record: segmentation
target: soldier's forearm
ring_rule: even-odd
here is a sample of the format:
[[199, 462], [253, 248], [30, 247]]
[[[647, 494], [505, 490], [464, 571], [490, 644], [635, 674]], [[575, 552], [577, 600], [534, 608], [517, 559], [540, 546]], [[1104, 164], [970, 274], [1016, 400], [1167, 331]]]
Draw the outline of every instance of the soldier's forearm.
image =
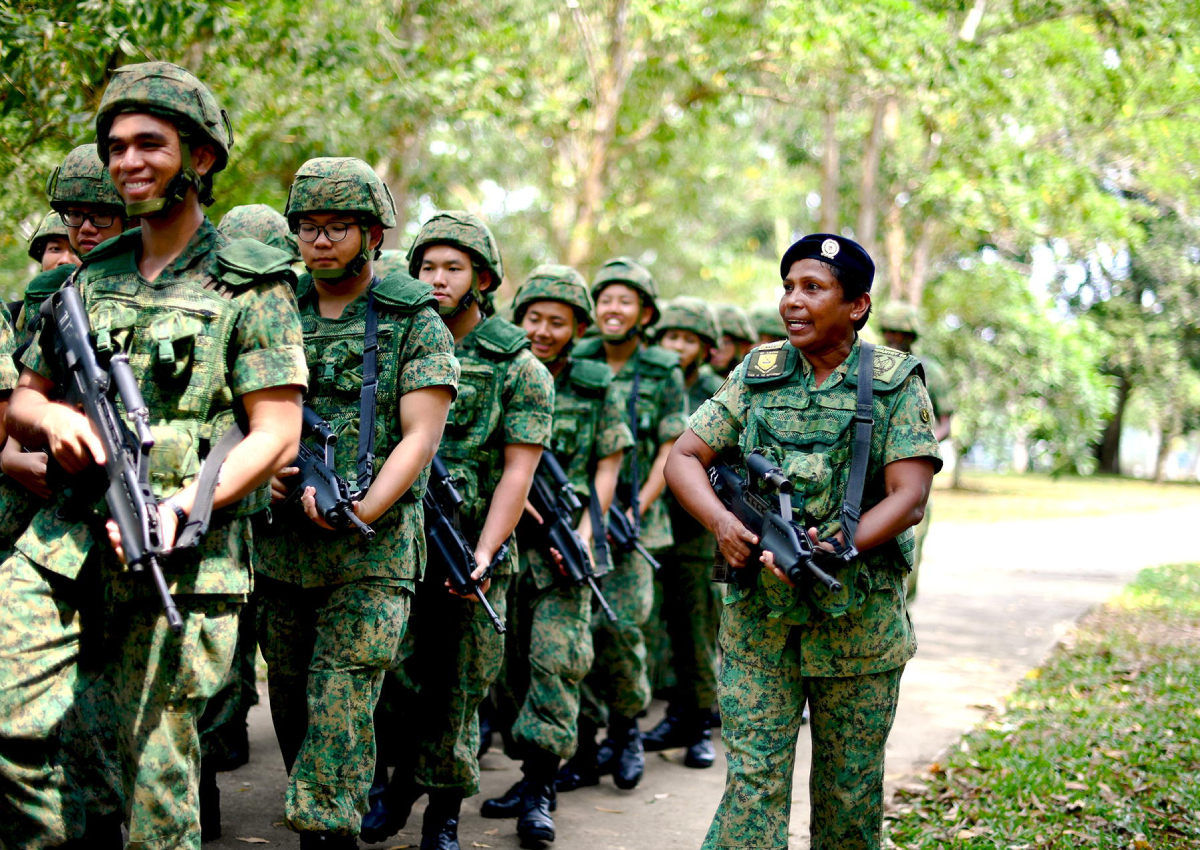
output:
[[666, 486], [666, 481], [664, 473], [667, 460], [676, 441], [673, 440], [660, 446], [650, 471], [643, 485], [639, 490], [640, 510], [643, 515], [648, 509], [662, 494]]

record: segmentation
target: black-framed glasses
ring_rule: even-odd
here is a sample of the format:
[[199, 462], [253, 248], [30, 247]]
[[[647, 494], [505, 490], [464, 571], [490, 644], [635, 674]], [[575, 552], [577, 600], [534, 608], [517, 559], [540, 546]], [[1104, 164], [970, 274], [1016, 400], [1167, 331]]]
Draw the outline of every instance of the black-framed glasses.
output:
[[298, 227], [297, 235], [300, 240], [306, 243], [314, 243], [322, 231], [330, 242], [339, 242], [344, 240], [350, 228], [355, 226], [354, 224], [335, 221], [323, 226], [318, 225], [308, 222], [301, 222]]
[[60, 214], [60, 218], [65, 226], [73, 228], [81, 227], [86, 219], [96, 228], [102, 229], [112, 226], [118, 215], [112, 212], [86, 212], [71, 210]]

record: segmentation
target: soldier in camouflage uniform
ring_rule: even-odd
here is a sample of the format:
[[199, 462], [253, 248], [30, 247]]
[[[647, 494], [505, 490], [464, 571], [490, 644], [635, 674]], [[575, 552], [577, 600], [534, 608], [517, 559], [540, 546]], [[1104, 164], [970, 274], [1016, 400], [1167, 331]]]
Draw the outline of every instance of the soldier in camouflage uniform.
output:
[[[898, 301], [888, 302], [880, 312], [880, 327], [889, 346], [918, 357], [924, 370], [925, 380], [933, 407], [933, 428], [935, 436], [939, 443], [950, 436], [953, 399], [949, 379], [944, 368], [935, 358], [924, 353], [916, 354], [913, 350], [920, 333], [920, 324], [916, 309], [910, 305]], [[906, 584], [906, 600], [911, 603], [916, 596], [924, 543], [930, 527], [932, 512], [932, 495], [927, 502], [923, 519], [915, 529], [914, 563]]]
[[[716, 701], [717, 641], [719, 594], [710, 579], [716, 539], [668, 494], [664, 498], [668, 501], [674, 545], [660, 557], [662, 565], [655, 582], [660, 614], [656, 622], [667, 646], [664, 659], [669, 666], [666, 693], [669, 703], [665, 718], [643, 738], [646, 751], [686, 747], [685, 766], [696, 768], [711, 767], [715, 757], [708, 723]], [[704, 368], [704, 361], [724, 331], [710, 307], [700, 299], [682, 296], [668, 302], [655, 329], [657, 344], [679, 354], [687, 392], [687, 407], [689, 415], [718, 391], [723, 380]]]
[[[562, 582], [555, 565], [534, 548], [538, 529], [530, 522], [527, 536], [520, 536], [522, 565], [508, 613], [514, 632], [508, 643], [501, 702], [515, 720], [505, 746], [510, 757], [522, 760], [523, 779], [501, 797], [485, 801], [480, 812], [486, 817], [518, 817], [517, 832], [523, 841], [553, 841], [556, 829], [550, 813], [554, 803], [554, 782], [560, 759], [571, 758], [577, 746], [580, 683], [592, 665], [591, 588]], [[566, 265], [543, 265], [535, 269], [518, 291], [512, 305], [514, 319], [528, 334], [533, 351], [555, 378], [554, 426], [551, 448], [584, 505], [595, 495], [600, 518], [606, 514], [614, 495], [624, 450], [632, 445], [632, 437], [612, 387], [612, 373], [605, 364], [570, 357], [571, 348], [590, 322], [594, 306], [584, 277]], [[577, 530], [589, 545], [593, 539], [592, 515], [585, 510]]]
[[[202, 204], [212, 200], [212, 175], [225, 166], [232, 141], [228, 119], [206, 87], [183, 67], [154, 62], [122, 67], [112, 77], [95, 118], [99, 153], [125, 202], [127, 217], [142, 217], [142, 227], [91, 251], [76, 281], [101, 353], [125, 352], [144, 395], [155, 440], [150, 473], [164, 543], [172, 545], [197, 505], [197, 478], [203, 457], [237, 424], [221, 469], [208, 530], [193, 546], [166, 558], [163, 570], [183, 621], [179, 634], [168, 627], [160, 599], [145, 574], [123, 569], [117, 527], [92, 511], [88, 497], [56, 498], [36, 516], [0, 569], [0, 605], [11, 614], [0, 639], [0, 811], [13, 847], [56, 846], [75, 831], [63, 790], [60, 726], [88, 682], [88, 660], [100, 657], [114, 694], [114, 716], [93, 721], [112, 724], [120, 752], [130, 849], [199, 848], [197, 719], [231, 665], [239, 608], [250, 588], [250, 530], [246, 515], [267, 496], [266, 482], [293, 452], [300, 432], [300, 395], [308, 377], [286, 256], [251, 240], [230, 243], [204, 218]], [[47, 446], [69, 476], [88, 469], [102, 449], [87, 419], [72, 407], [53, 402], [57, 369], [42, 355], [41, 339], [30, 350], [8, 414], [13, 431], [27, 446]], [[111, 846], [86, 835], [84, 847]]]
[[[781, 260], [784, 293], [780, 305], [789, 340], [757, 347], [716, 395], [694, 414], [667, 467], [670, 486], [682, 505], [710, 529], [738, 579], [722, 609], [719, 696], [728, 769], [726, 789], [703, 846], [708, 850], [720, 848], [787, 848], [794, 757], [802, 707], [812, 703], [811, 846], [814, 850], [880, 848], [882, 827], [884, 747], [895, 713], [900, 674], [917, 647], [901, 588], [911, 561], [912, 531], [941, 462], [930, 424], [930, 404], [916, 359], [892, 349], [877, 347], [867, 372], [859, 370], [860, 331], [869, 315], [873, 263], [860, 245], [839, 236], [818, 233], [794, 243]], [[810, 580], [795, 588], [767, 552], [754, 564], [747, 562], [756, 538], [727, 511], [708, 485], [707, 468], [717, 461], [738, 465], [756, 448], [783, 469], [795, 487], [794, 516], [825, 554], [823, 564], [845, 585], [837, 594]], [[864, 373], [872, 377], [872, 426], [861, 519], [851, 540], [844, 524], [853, 517], [842, 512], [854, 449], [857, 384]]]
[[[591, 290], [601, 337], [582, 340], [574, 349], [574, 357], [607, 364], [614, 375], [614, 386], [635, 440], [634, 451], [626, 453], [617, 492], [619, 507], [638, 519], [643, 544], [652, 552], [665, 550], [672, 542], [667, 506], [660, 497], [666, 485], [661, 472], [671, 445], [684, 429], [685, 391], [676, 353], [643, 343], [643, 332], [658, 319], [657, 287], [649, 271], [631, 259], [622, 257], [607, 261], [594, 276]], [[638, 553], [614, 553], [614, 569], [604, 582], [605, 595], [619, 618], [616, 624], [596, 616], [592, 622], [596, 659], [585, 683], [578, 752], [560, 772], [556, 786], [561, 792], [597, 782], [601, 772], [612, 772], [618, 788], [635, 788], [644, 771], [643, 748], [636, 718], [648, 705], [651, 697], [644, 629], [653, 605], [652, 569]], [[606, 719], [609, 732], [605, 742], [597, 748], [594, 735]]]
[[231, 239], [252, 238], [291, 255], [292, 262], [300, 262], [302, 258], [296, 235], [289, 228], [287, 219], [274, 208], [265, 204], [253, 204], [233, 207], [224, 214], [217, 229]]
[[32, 260], [40, 265], [42, 273], [62, 265], [77, 266], [80, 262], [71, 247], [68, 231], [60, 216], [52, 210], [44, 215], [29, 242], [28, 254]]
[[[377, 533], [369, 542], [354, 528], [335, 533], [315, 510], [311, 488], [304, 494], [305, 521], [295, 505], [282, 506], [295, 466], [284, 469], [273, 485], [273, 526], [257, 535], [258, 629], [268, 670], [272, 717], [289, 776], [284, 816], [289, 828], [300, 832], [301, 847], [355, 847], [376, 757], [372, 718], [386, 669], [394, 666], [425, 557], [421, 499], [427, 477], [424, 473], [437, 448], [459, 377], [451, 337], [438, 315], [430, 287], [401, 272], [375, 279], [372, 262], [385, 230], [397, 224], [389, 190], [363, 160], [349, 158], [318, 158], [306, 162], [295, 175], [286, 212], [309, 272], [299, 280], [298, 298], [310, 375], [307, 403], [336, 433], [336, 471], [352, 486], [355, 513]], [[375, 377], [374, 422], [363, 423], [362, 387]], [[377, 367], [372, 370], [365, 354], [367, 322], [377, 323]], [[362, 453], [361, 428], [375, 429], [374, 445]]]
[[[524, 330], [492, 314], [491, 294], [504, 277], [499, 250], [490, 229], [475, 215], [457, 211], [441, 211], [424, 223], [408, 254], [410, 272], [432, 286], [442, 318], [453, 336], [462, 371], [459, 394], [452, 406], [439, 452], [464, 499], [460, 512], [465, 537], [474, 545], [475, 575], [498, 614], [504, 617], [506, 595], [516, 560], [515, 545], [501, 562], [492, 564], [520, 518], [542, 450], [549, 443], [554, 396], [553, 377], [531, 352]], [[393, 834], [405, 824], [412, 804], [423, 792], [430, 794], [422, 828], [422, 850], [458, 850], [457, 823], [462, 800], [478, 792], [479, 705], [501, 670], [505, 638], [495, 632], [481, 604], [450, 592], [445, 567], [432, 560], [417, 590], [410, 627], [403, 643], [396, 692], [389, 697], [401, 716], [396, 722], [409, 733], [397, 737], [393, 780], [364, 821], [362, 837], [375, 842]]]
[[786, 330], [781, 320], [777, 308], [773, 307], [766, 307], [756, 308], [749, 313], [754, 328], [758, 334], [755, 345], [759, 345], [770, 342], [777, 342], [787, 339]]
[[709, 359], [709, 366], [723, 380], [730, 370], [738, 364], [758, 341], [758, 334], [747, 312], [737, 305], [719, 304], [713, 306], [721, 331], [721, 339]]

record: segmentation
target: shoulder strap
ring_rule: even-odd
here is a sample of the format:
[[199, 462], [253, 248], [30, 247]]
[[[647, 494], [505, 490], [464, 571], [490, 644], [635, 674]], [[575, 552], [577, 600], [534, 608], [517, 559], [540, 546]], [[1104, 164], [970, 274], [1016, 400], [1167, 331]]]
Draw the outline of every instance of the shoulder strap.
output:
[[244, 439], [244, 433], [236, 420], [205, 458], [197, 483], [197, 490], [192, 509], [187, 522], [177, 534], [174, 548], [181, 549], [193, 547], [208, 529], [213, 509], [213, 501], [221, 467], [232, 449]]
[[369, 489], [373, 480], [374, 468], [375, 425], [378, 384], [378, 311], [376, 306], [374, 289], [379, 284], [376, 277], [367, 292], [363, 358], [363, 381], [360, 393], [359, 440], [357, 460], [356, 483], [359, 497]]
[[864, 341], [860, 345], [856, 407], [854, 418], [855, 431], [850, 473], [844, 497], [841, 515], [841, 524], [846, 547], [853, 547], [858, 524], [861, 516], [861, 504], [867, 474], [873, 425], [873, 394], [872, 377], [874, 366], [875, 345]]
[[594, 473], [589, 473], [588, 479], [589, 497], [588, 509], [592, 527], [592, 545], [594, 552], [595, 565], [597, 575], [603, 575], [611, 570], [611, 558], [609, 545], [607, 539], [607, 528], [604, 516], [601, 511], [594, 481]]
[[630, 503], [635, 536], [640, 535], [640, 479], [638, 441], [638, 423], [639, 419], [638, 406], [641, 376], [640, 365], [640, 360], [635, 360], [634, 374], [630, 393], [627, 403], [627, 414], [633, 441], [630, 469], [631, 484]]

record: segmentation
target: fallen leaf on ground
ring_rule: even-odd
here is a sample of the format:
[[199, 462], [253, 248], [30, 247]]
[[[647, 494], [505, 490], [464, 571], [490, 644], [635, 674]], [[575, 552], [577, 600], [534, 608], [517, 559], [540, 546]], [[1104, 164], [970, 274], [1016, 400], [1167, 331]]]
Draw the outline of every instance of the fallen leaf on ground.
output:
[[485, 835], [497, 835], [499, 831], [497, 827], [484, 832]]
[[258, 837], [236, 837], [236, 840], [242, 842], [250, 844], [270, 844], [271, 842], [266, 839]]
[[472, 846], [476, 848], [491, 848], [491, 845], [476, 842], [472, 842]]
[[593, 807], [598, 811], [609, 813], [624, 813], [623, 810], [619, 810], [613, 809], [597, 806]]

